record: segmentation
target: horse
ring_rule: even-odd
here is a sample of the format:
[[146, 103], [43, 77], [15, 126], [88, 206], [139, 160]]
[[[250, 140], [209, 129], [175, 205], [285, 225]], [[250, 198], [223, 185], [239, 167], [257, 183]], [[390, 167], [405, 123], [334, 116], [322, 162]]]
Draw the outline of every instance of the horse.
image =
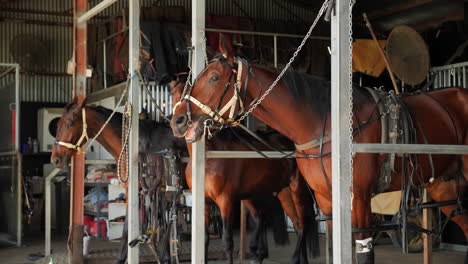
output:
[[[302, 210], [296, 209], [292, 200], [302, 198], [291, 195], [291, 189], [296, 191], [304, 187], [305, 183], [301, 184], [301, 179], [296, 172], [291, 181], [291, 188], [277, 188], [269, 192], [263, 192], [263, 196], [256, 194], [252, 199], [244, 200], [246, 206], [256, 222], [255, 232], [250, 244], [250, 249], [260, 261], [267, 256], [267, 246], [265, 242], [263, 223], [265, 212], [261, 207], [272, 204], [268, 196], [274, 191], [279, 192], [278, 197], [283, 207], [293, 222], [294, 226], [298, 232], [304, 233], [304, 238], [296, 249], [297, 258], [302, 260], [304, 264], [307, 259], [306, 243], [302, 241], [316, 237], [315, 231], [303, 232], [303, 222], [307, 215]], [[94, 137], [110, 115], [112, 110], [101, 107], [95, 107], [85, 106], [85, 97], [73, 98], [71, 103], [66, 106], [63, 114], [58, 123], [56, 138], [57, 142], [78, 142], [83, 132], [83, 122], [87, 124], [87, 133], [90, 137]], [[185, 142], [173, 136], [170, 127], [162, 123], [146, 120], [140, 120], [140, 133], [139, 137], [140, 153], [152, 153], [171, 148], [182, 149], [186, 148]], [[237, 180], [237, 193], [231, 193], [234, 197], [245, 198], [249, 197], [243, 189], [240, 175], [258, 176], [246, 173], [242, 170], [236, 170], [236, 174], [232, 172], [232, 159], [226, 160], [213, 159], [206, 165], [207, 175], [212, 175], [218, 178], [207, 177], [207, 190], [215, 194], [220, 193], [225, 186], [212, 184], [212, 179], [226, 183], [231, 179]], [[122, 138], [121, 133], [122, 114], [116, 113], [96, 140], [117, 160], [121, 151]], [[66, 147], [62, 145], [55, 144], [51, 158], [51, 162], [54, 166], [63, 168], [67, 166], [76, 149]], [[217, 203], [222, 210], [230, 213], [223, 222], [226, 232], [225, 239], [227, 245], [232, 245], [232, 232], [231, 227], [233, 202], [236, 198], [230, 199], [231, 203], [227, 202], [228, 198], [224, 196], [226, 201]], [[277, 225], [274, 229], [275, 239], [278, 243], [286, 243], [285, 225], [276, 220]], [[124, 263], [126, 258], [127, 242], [127, 228], [124, 229], [120, 255], [116, 263]], [[255, 166], [256, 160], [243, 159], [242, 166], [251, 168]], [[272, 216], [276, 219], [284, 220], [283, 214], [275, 210]], [[191, 176], [190, 165], [187, 166], [186, 181], [190, 184]], [[205, 214], [208, 219], [205, 223], [209, 224], [209, 205]], [[216, 172], [219, 168], [230, 173], [222, 174]], [[87, 120], [83, 121], [83, 112], [84, 112]], [[81, 141], [79, 147], [87, 142]], [[229, 254], [232, 259], [232, 247]], [[264, 168], [269, 168], [266, 162]], [[127, 183], [122, 186], [128, 188]], [[273, 205], [272, 209], [279, 209]], [[270, 165], [276, 162], [270, 161]], [[209, 198], [214, 196], [207, 194]], [[221, 201], [218, 197], [215, 201]], [[236, 145], [231, 142], [230, 146]], [[225, 210], [227, 206], [231, 207]]]
[[[293, 85], [297, 76], [291, 73], [292, 77], [280, 80], [268, 96], [252, 110], [251, 114], [293, 141], [297, 150], [310, 158], [297, 158], [298, 167], [305, 180], [315, 193], [316, 200], [322, 212], [326, 215], [332, 215], [331, 156], [331, 142], [327, 139], [331, 132], [330, 116], [331, 106], [330, 84], [317, 78], [304, 87], [304, 81]], [[197, 142], [205, 132], [205, 126], [222, 128], [237, 123], [239, 116], [258, 101], [278, 75], [276, 71], [257, 65], [253, 65], [242, 59], [234, 57], [227, 49], [222, 37], [219, 43], [220, 55], [216, 56], [197, 77], [195, 83], [187, 89], [173, 111], [171, 126], [175, 136], [184, 137], [187, 142]], [[401, 96], [402, 101], [417, 122], [415, 142], [422, 144], [468, 144], [468, 91], [461, 88], [448, 88], [414, 95]], [[357, 263], [374, 263], [374, 255], [371, 232], [364, 230], [372, 227], [370, 200], [376, 189], [382, 163], [387, 159], [384, 155], [368, 153], [357, 153], [353, 158], [352, 213], [352, 226], [355, 231], [356, 255]], [[468, 155], [429, 155], [421, 154], [412, 156], [418, 160], [416, 167], [404, 170], [414, 169], [418, 176], [410, 180], [416, 185], [423, 185], [435, 201], [453, 200], [463, 196], [466, 189], [468, 177]], [[353, 87], [353, 125], [357, 131], [354, 135], [354, 141], [358, 143], [381, 143], [381, 123], [374, 99], [366, 91]], [[402, 158], [396, 157], [395, 168], [387, 191], [398, 190], [402, 188]], [[468, 216], [459, 214], [452, 218], [468, 239]], [[445, 215], [450, 215], [458, 208], [457, 204], [439, 207]], [[454, 177], [456, 172], [462, 170], [464, 177]], [[431, 181], [433, 172], [437, 177]]]

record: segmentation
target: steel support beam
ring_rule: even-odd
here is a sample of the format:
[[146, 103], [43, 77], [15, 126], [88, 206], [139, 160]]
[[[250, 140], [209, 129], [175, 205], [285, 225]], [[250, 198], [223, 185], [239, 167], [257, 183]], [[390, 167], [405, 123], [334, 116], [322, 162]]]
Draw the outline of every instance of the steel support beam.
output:
[[332, 186], [333, 240], [333, 263], [352, 263], [351, 213], [351, 194], [350, 190], [351, 184], [351, 155], [350, 124], [349, 120], [350, 114], [349, 102], [350, 92], [350, 71], [349, 66], [350, 60], [349, 47], [350, 33], [349, 8], [349, 1], [345, 0], [336, 0], [335, 9], [331, 17], [331, 70], [332, 74], [331, 83], [331, 92], [332, 96], [331, 105], [332, 149]]
[[[138, 237], [140, 230], [138, 186], [138, 155], [139, 143], [138, 139], [139, 133], [139, 120], [138, 115], [139, 93], [139, 83], [138, 78], [132, 78], [130, 83], [128, 99], [132, 106], [132, 121], [129, 144], [129, 163], [128, 180], [129, 182], [127, 198], [128, 196], [128, 241], [132, 241]], [[133, 77], [135, 73], [140, 70], [139, 54], [140, 40], [140, 0], [129, 0], [129, 75]], [[128, 264], [135, 264], [139, 263], [139, 245], [132, 247], [128, 247]]]
[[453, 154], [464, 155], [468, 154], [468, 145], [449, 145], [427, 144], [390, 144], [368, 143], [354, 143], [352, 147], [352, 151], [356, 153], [390, 153], [425, 154]]
[[[206, 157], [209, 158], [266, 158], [263, 156], [255, 151], [207, 151], [206, 153]], [[282, 158], [286, 155], [285, 154], [289, 155], [288, 158], [296, 158], [296, 156], [293, 151], [286, 151], [282, 153], [281, 152], [273, 151], [262, 151], [263, 154], [269, 158]]]
[[51, 185], [52, 181], [61, 169], [57, 168], [56, 168], [46, 177], [45, 182], [45, 254], [44, 254], [47, 258], [51, 253], [51, 204], [52, 200], [51, 193]]
[[[70, 201], [70, 221], [71, 227], [68, 242], [68, 249], [69, 263], [74, 264], [79, 264], [84, 263], [83, 256], [83, 229], [84, 197], [84, 178], [85, 174], [84, 161], [85, 157], [84, 153], [76, 153], [72, 160], [72, 167]], [[73, 85], [73, 96], [86, 96], [86, 79], [87, 57], [87, 27], [86, 23], [79, 23], [75, 20], [74, 25], [74, 52], [73, 56], [74, 60]], [[87, 11], [87, 0], [74, 0], [74, 18], [77, 18]]]
[[108, 7], [117, 1], [118, 0], [102, 0], [101, 2], [89, 10], [85, 13], [84, 13], [77, 18], [77, 23], [85, 23], [89, 20]]
[[[204, 215], [205, 209], [205, 139], [204, 135], [199, 142], [192, 144], [192, 191], [193, 195], [192, 210], [192, 219], [191, 234], [192, 239], [191, 244], [191, 263], [205, 263], [205, 249], [204, 251], [205, 231]], [[203, 44], [203, 33], [205, 29], [205, 0], [192, 0], [192, 45], [194, 49], [192, 59], [192, 78], [195, 79], [205, 66], [205, 59], [206, 51]]]

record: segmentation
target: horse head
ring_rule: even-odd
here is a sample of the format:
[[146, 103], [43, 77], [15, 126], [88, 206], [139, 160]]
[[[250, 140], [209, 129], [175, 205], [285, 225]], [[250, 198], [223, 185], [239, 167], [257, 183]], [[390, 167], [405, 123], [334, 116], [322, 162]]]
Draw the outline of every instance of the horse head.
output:
[[86, 97], [82, 96], [74, 97], [70, 103], [64, 108], [64, 112], [57, 124], [56, 139], [51, 157], [51, 163], [57, 168], [65, 168], [69, 163], [71, 158], [75, 153], [76, 151], [80, 151], [82, 146], [86, 141], [82, 139], [86, 133], [82, 126], [84, 125], [83, 118], [83, 112], [82, 110], [86, 102]]
[[203, 134], [206, 126], [210, 126], [216, 123], [223, 124], [233, 119], [233, 113], [238, 113], [241, 105], [238, 87], [235, 83], [248, 73], [246, 69], [237, 79], [238, 73], [236, 63], [243, 63], [236, 60], [233, 55], [229, 53], [223, 36], [221, 34], [219, 44], [220, 55], [216, 56], [198, 76], [192, 87], [188, 87], [183, 91], [183, 85], [177, 85], [173, 90], [175, 104], [171, 121], [171, 125], [174, 135], [178, 137], [185, 137], [187, 142], [195, 142], [199, 140]]

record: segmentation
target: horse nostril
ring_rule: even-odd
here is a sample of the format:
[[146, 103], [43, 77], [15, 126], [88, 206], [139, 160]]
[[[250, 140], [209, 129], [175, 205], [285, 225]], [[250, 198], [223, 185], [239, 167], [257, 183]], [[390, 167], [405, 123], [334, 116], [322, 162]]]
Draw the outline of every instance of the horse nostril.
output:
[[187, 119], [185, 115], [179, 115], [181, 116], [177, 116], [175, 121], [176, 125], [180, 127], [184, 125], [185, 125], [186, 121], [186, 119]]

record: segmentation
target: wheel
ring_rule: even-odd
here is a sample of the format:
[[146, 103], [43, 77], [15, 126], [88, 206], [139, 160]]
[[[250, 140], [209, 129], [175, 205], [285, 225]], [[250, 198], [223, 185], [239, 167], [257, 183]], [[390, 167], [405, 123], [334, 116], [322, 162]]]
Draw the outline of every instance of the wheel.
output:
[[[424, 233], [413, 230], [409, 228], [407, 229], [408, 245], [408, 253], [417, 253], [422, 252], [424, 247], [423, 242]], [[392, 240], [392, 242], [395, 247], [402, 248], [401, 238], [403, 229], [398, 229], [390, 232], [390, 236]], [[418, 214], [414, 210], [407, 215], [407, 223], [413, 223], [419, 226], [422, 226], [422, 214]], [[438, 247], [440, 241], [439, 236], [435, 235], [433, 238], [433, 248]], [[438, 226], [438, 220], [435, 214], [432, 214], [432, 226]], [[392, 221], [397, 222], [400, 217], [399, 213], [393, 216]]]

